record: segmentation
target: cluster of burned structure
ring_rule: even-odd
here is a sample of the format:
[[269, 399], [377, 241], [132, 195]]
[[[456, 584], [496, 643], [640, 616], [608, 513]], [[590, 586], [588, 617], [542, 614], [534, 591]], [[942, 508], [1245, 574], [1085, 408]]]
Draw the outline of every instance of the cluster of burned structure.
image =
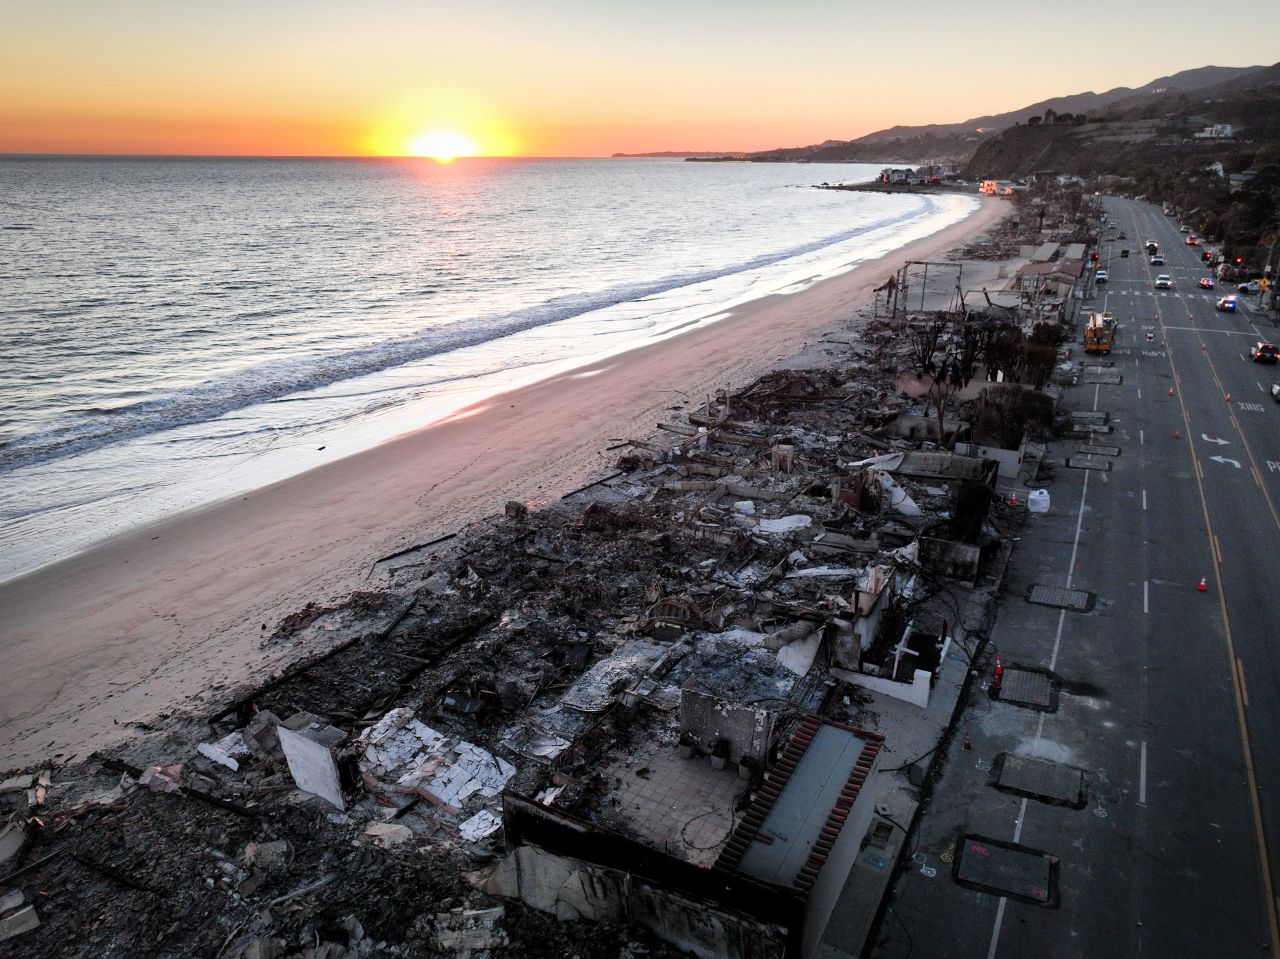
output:
[[999, 471], [1017, 475], [1020, 452], [960, 443], [894, 389], [901, 337], [888, 328], [855, 347], [838, 368], [777, 372], [686, 406], [652, 438], [623, 443], [615, 475], [534, 511], [516, 502], [491, 521], [378, 562], [386, 587], [291, 615], [264, 641], [323, 651], [219, 708], [197, 745], [173, 734], [149, 742], [151, 764], [104, 758], [47, 776], [19, 776], [0, 787], [10, 817], [0, 849], [6, 955], [194, 954], [223, 957], [411, 955], [681, 955], [755, 957], [858, 955], [889, 870], [857, 870], [866, 854], [892, 858], [875, 781], [888, 764], [911, 772], [890, 728], [873, 729], [863, 706], [877, 696], [926, 711], [945, 663], [958, 661], [965, 677], [982, 634], [1008, 547], [996, 524], [1013, 519], [995, 490]]

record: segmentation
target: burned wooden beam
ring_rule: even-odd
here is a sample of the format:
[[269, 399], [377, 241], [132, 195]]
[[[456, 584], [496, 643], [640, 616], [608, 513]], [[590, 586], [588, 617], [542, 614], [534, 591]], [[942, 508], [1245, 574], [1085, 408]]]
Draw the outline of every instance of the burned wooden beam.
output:
[[561, 496], [561, 500], [567, 499], [623, 476], [626, 475], [626, 471], [617, 471], [591, 483], [571, 491]]
[[[180, 785], [176, 792], [180, 795], [193, 798], [243, 817], [256, 817], [256, 812], [242, 805], [222, 798], [195, 787]], [[97, 760], [107, 770], [126, 774], [136, 779], [142, 777], [143, 769], [105, 755], [95, 751], [90, 758]]]
[[376, 567], [378, 565], [400, 557], [444, 543], [456, 538], [458, 534], [454, 532], [425, 543], [413, 545], [374, 560], [372, 565]]

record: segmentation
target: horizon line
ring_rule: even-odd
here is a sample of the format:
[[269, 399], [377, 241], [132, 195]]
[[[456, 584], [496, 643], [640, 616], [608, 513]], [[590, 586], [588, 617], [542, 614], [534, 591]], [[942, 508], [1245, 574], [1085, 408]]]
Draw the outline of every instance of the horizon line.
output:
[[[443, 164], [467, 159], [504, 160], [588, 159], [638, 158], [643, 157], [644, 153], [627, 154], [533, 155], [487, 155], [459, 156], [447, 161], [440, 161], [433, 157], [410, 154], [380, 155], [358, 154], [304, 154], [200, 153], [117, 153], [95, 152], [32, 152], [0, 151], [0, 159], [11, 158], [80, 158], [163, 159], [316, 159], [369, 160], [424, 160]], [[711, 151], [644, 151], [652, 155], [661, 154], [689, 155], [706, 153]]]

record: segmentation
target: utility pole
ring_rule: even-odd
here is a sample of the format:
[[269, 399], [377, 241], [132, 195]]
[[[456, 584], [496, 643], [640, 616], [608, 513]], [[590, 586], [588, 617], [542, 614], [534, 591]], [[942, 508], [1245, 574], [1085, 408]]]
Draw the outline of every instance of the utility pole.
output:
[[[1269, 312], [1275, 312], [1277, 302], [1276, 283], [1276, 249], [1280, 239], [1280, 233], [1273, 239], [1264, 268], [1264, 278], [1267, 283], [1266, 292], [1270, 294], [1270, 301]], [[1260, 291], [1259, 305], [1262, 306], [1263, 291]]]

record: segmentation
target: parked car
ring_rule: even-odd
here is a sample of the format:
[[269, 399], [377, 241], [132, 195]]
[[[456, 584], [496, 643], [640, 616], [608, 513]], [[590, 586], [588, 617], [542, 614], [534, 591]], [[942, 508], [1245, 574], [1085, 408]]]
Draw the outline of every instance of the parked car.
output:
[[1255, 345], [1251, 351], [1252, 360], [1256, 363], [1275, 364], [1280, 360], [1280, 349], [1274, 345], [1259, 340]]
[[1156, 289], [1171, 289], [1173, 286], [1173, 280], [1171, 276], [1166, 274], [1159, 274], [1156, 279], [1154, 285]]
[[1260, 291], [1260, 284], [1258, 280], [1251, 280], [1251, 281], [1240, 283], [1237, 287], [1238, 292], [1245, 293], [1255, 293]]
[[1228, 295], [1219, 299], [1216, 304], [1216, 310], [1224, 312], [1235, 312], [1237, 309], [1237, 302], [1234, 295]]
[[1214, 279], [1210, 277], [1204, 277], [1199, 280], [1200, 289], [1213, 289], [1215, 285]]
[[1103, 284], [1108, 282], [1109, 277], [1107, 269], [1099, 269], [1095, 276], [1095, 284]]

